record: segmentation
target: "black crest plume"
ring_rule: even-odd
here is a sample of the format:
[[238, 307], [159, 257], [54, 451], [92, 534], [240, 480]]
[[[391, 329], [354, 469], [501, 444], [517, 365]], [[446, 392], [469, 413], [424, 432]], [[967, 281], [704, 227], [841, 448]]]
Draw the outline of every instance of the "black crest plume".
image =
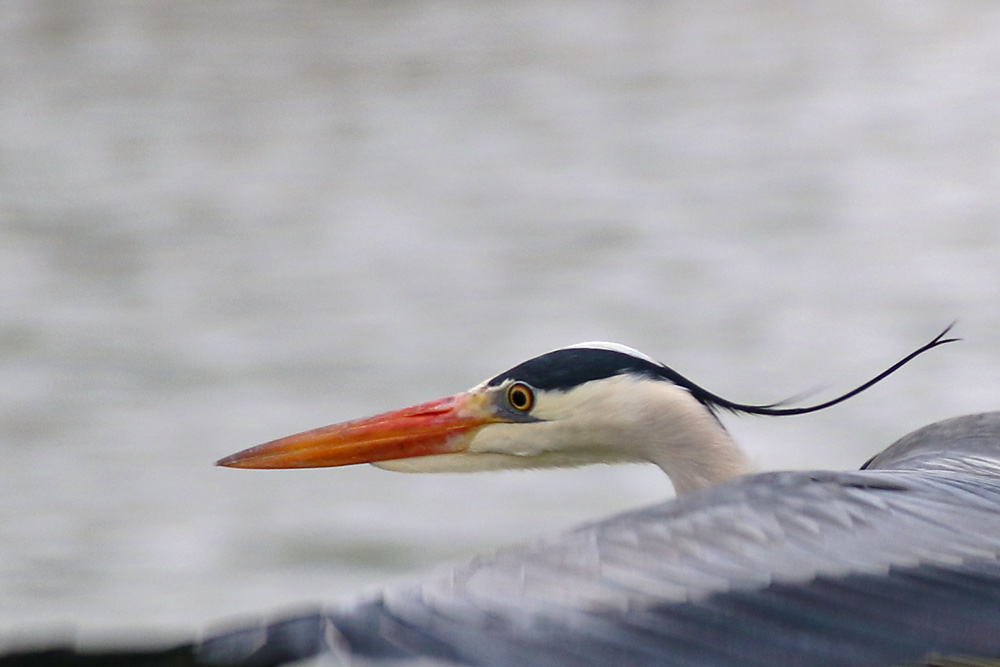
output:
[[697, 385], [669, 368], [664, 367], [666, 377], [677, 384], [691, 391], [692, 395], [710, 408], [720, 408], [734, 412], [761, 415], [782, 416], [806, 414], [832, 407], [857, 395], [889, 376], [916, 357], [938, 346], [961, 340], [958, 338], [946, 337], [954, 326], [954, 321], [932, 340], [913, 351], [868, 381], [835, 398], [812, 406], [794, 407], [781, 407], [783, 402], [764, 405], [753, 405], [737, 403], [717, 395]]

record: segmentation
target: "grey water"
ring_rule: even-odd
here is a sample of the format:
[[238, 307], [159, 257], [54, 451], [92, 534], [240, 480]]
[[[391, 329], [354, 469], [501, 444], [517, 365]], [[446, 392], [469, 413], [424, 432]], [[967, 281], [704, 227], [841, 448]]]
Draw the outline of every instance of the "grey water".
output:
[[213, 622], [341, 597], [454, 559], [669, 496], [669, 482], [650, 466], [410, 477], [365, 467], [301, 471], [245, 471], [214, 468], [216, 458], [281, 435], [454, 393], [547, 349], [585, 340], [614, 340], [639, 348], [727, 398], [766, 403], [807, 391], [820, 400], [858, 384], [957, 320], [962, 342], [931, 352], [866, 394], [821, 414], [779, 419], [724, 417], [758, 468], [852, 468], [909, 430], [941, 418], [1000, 407], [1000, 6], [991, 2], [670, 3], [395, 1], [391, 2], [12, 1], [0, 7], [0, 638], [76, 630], [85, 635], [144, 630], [182, 635]]

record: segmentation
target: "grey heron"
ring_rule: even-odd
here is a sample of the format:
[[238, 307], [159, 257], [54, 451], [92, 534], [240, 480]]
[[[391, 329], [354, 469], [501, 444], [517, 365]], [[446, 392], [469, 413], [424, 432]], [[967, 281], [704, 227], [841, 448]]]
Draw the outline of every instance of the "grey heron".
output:
[[659, 465], [673, 482], [678, 498], [449, 566], [419, 579], [298, 616], [248, 624], [160, 654], [183, 664], [273, 665], [325, 653], [351, 663], [495, 665], [1000, 665], [1000, 412], [961, 417], [923, 427], [891, 445], [855, 472], [778, 472], [749, 474], [746, 459], [720, 422], [719, 411], [780, 415], [821, 410], [859, 393], [923, 352], [945, 342], [947, 330], [876, 377], [832, 401], [806, 407], [737, 404], [717, 396], [642, 353], [614, 344], [580, 344], [538, 356], [455, 396], [282, 438], [221, 459], [219, 465], [248, 468], [319, 467], [369, 462], [389, 469], [416, 472], [559, 466], [642, 460]]

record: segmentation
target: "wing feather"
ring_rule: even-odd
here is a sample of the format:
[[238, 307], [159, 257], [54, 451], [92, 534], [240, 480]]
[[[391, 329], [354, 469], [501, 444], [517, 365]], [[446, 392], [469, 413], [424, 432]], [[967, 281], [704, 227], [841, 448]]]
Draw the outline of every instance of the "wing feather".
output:
[[670, 664], [839, 664], [876, 665], [917, 661], [932, 652], [1000, 656], [1000, 511], [1000, 486], [991, 478], [938, 471], [866, 471], [855, 473], [773, 473], [745, 478], [704, 492], [586, 526], [563, 536], [502, 550], [413, 585], [406, 596], [385, 595], [377, 600], [382, 612], [409, 627], [425, 627], [427, 616], [448, 609], [448, 638], [461, 633], [463, 648], [455, 660], [487, 665], [514, 665], [504, 643], [514, 644], [542, 652], [552, 664], [604, 664], [609, 655], [632, 664]]

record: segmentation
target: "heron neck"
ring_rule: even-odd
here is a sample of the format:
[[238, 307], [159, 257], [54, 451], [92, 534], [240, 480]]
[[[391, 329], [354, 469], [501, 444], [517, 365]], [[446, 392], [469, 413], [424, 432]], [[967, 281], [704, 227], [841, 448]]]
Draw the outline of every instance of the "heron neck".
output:
[[750, 473], [751, 469], [744, 453], [720, 426], [721, 436], [709, 447], [704, 440], [699, 445], [702, 451], [698, 457], [671, 456], [669, 461], [653, 460], [670, 478], [677, 495], [695, 491]]
[[659, 466], [669, 477], [678, 495], [702, 489], [750, 473], [751, 468], [744, 452], [722, 425], [704, 406], [683, 390], [675, 390], [669, 393], [669, 406], [662, 414], [658, 437], [652, 440], [647, 456], [649, 460]]

